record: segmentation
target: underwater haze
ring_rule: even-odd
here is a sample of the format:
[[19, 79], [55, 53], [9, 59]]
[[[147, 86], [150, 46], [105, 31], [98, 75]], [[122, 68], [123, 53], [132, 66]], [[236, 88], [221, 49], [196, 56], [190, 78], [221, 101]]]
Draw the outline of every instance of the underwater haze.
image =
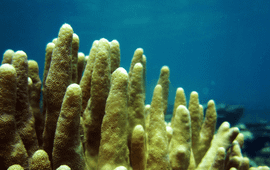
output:
[[245, 106], [245, 114], [242, 121], [249, 122], [259, 122], [263, 120], [269, 122], [270, 118], [270, 16], [270, 0], [247, 0], [243, 1], [237, 0], [175, 0], [163, 1], [143, 0], [113, 1], [103, 0], [99, 1], [79, 0], [75, 1], [69, 0], [23, 0], [1, 0], [0, 11], [1, 30], [0, 39], [0, 50], [3, 54], [6, 49], [21, 50], [25, 51], [30, 59], [36, 60], [39, 64], [41, 77], [43, 70], [46, 44], [56, 37], [62, 24], [67, 23], [71, 25], [74, 31], [80, 37], [80, 52], [88, 55], [93, 41], [104, 37], [110, 41], [116, 39], [120, 42], [121, 56], [121, 66], [128, 70], [135, 49], [140, 47], [144, 49], [144, 53], [147, 58], [147, 91], [146, 102], [150, 103], [154, 87], [159, 77], [159, 71], [164, 64], [170, 67], [170, 84], [169, 103], [173, 105], [176, 88], [183, 87], [188, 98], [191, 91], [198, 91], [200, 98], [200, 103], [204, 103], [213, 98], [217, 104], [221, 103]]

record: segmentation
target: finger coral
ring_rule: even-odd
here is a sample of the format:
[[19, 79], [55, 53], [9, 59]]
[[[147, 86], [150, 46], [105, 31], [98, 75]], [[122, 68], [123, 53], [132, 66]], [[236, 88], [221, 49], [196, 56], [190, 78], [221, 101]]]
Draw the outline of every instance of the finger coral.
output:
[[[146, 57], [142, 48], [136, 48], [130, 66], [129, 72], [120, 66], [120, 46], [118, 41], [114, 40], [110, 42], [104, 38], [93, 42], [90, 53], [87, 57], [79, 51], [79, 36], [73, 32], [72, 26], [65, 24], [59, 30], [58, 38], [47, 44], [45, 58], [45, 65], [43, 75], [43, 84], [38, 76], [38, 67], [37, 62], [27, 59], [26, 53], [22, 51], [7, 50], [4, 54], [0, 71], [0, 165], [2, 169], [12, 169], [81, 170], [227, 170], [270, 169], [265, 166], [254, 168], [249, 166], [249, 159], [242, 154], [241, 149], [244, 143], [244, 137], [237, 127], [231, 127], [229, 123], [224, 121], [216, 132], [217, 113], [214, 99], [208, 102], [205, 114], [197, 92], [192, 91], [188, 102], [183, 88], [177, 88], [171, 122], [165, 122], [168, 100], [169, 82], [170, 70], [168, 66], [163, 66], [160, 71], [159, 80], [154, 89], [151, 104], [145, 104], [146, 68]], [[42, 97], [40, 100], [40, 91], [42, 91]]]

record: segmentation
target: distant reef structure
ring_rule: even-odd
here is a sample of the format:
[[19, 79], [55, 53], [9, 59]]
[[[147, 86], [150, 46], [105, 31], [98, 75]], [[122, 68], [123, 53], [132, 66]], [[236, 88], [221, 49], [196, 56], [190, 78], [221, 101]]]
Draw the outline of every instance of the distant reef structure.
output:
[[[240, 105], [232, 105], [221, 103], [223, 104], [216, 104], [217, 120], [216, 127], [218, 127], [225, 121], [226, 121], [230, 122], [231, 126], [235, 126], [240, 120], [244, 114], [244, 106]], [[166, 114], [165, 119], [168, 123], [169, 121], [170, 123], [173, 112], [173, 105], [168, 104], [168, 108], [167, 113], [169, 114]], [[206, 112], [207, 108], [207, 104], [202, 104], [202, 105], [204, 109], [204, 113]]]
[[27, 55], [24, 51], [7, 50], [4, 54], [0, 71], [0, 161], [1, 169], [16, 170], [27, 169], [36, 170], [132, 170], [258, 170], [270, 169], [266, 166], [250, 167], [250, 159], [242, 154], [241, 149], [244, 144], [244, 136], [237, 127], [231, 127], [228, 122], [223, 122], [216, 132], [217, 114], [214, 100], [210, 100], [205, 111], [199, 100], [198, 92], [192, 91], [188, 101], [183, 88], [179, 87], [176, 92], [171, 121], [165, 122], [168, 98], [170, 70], [168, 66], [163, 66], [160, 72], [159, 79], [154, 89], [151, 104], [145, 104], [146, 70], [146, 57], [142, 48], [136, 49], [132, 58], [129, 72], [120, 66], [120, 46], [117, 40], [109, 41], [104, 38], [94, 41], [88, 56], [79, 52], [79, 37], [69, 24], [63, 24], [56, 39], [46, 45], [45, 63], [42, 83], [39, 77], [38, 63], [33, 60], [28, 60]]
[[238, 105], [234, 105], [220, 104], [216, 106], [218, 117], [217, 123], [218, 127], [222, 122], [226, 121], [230, 122], [231, 125], [234, 126], [238, 123], [241, 117], [243, 116], [244, 112], [244, 106]]

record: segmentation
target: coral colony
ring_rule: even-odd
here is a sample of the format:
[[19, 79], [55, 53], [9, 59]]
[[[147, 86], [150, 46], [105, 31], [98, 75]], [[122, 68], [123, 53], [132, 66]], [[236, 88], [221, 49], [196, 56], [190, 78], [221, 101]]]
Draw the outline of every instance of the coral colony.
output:
[[[160, 77], [154, 89], [151, 105], [145, 105], [146, 59], [142, 48], [136, 49], [132, 59], [129, 72], [120, 66], [120, 50], [119, 43], [115, 40], [110, 42], [104, 38], [94, 41], [89, 56], [85, 57], [83, 53], [78, 53], [79, 45], [79, 38], [73, 31], [71, 25], [65, 24], [60, 28], [58, 38], [49, 43], [46, 48], [44, 76], [42, 84], [38, 75], [38, 67], [37, 62], [27, 59], [26, 52], [7, 50], [4, 54], [0, 72], [0, 163], [1, 169], [16, 170], [26, 169], [35, 170], [121, 170], [228, 170], [264, 170], [269, 168], [265, 166], [249, 168], [249, 158], [242, 156], [241, 149], [244, 143], [244, 137], [237, 127], [231, 127], [228, 122], [222, 123], [215, 134], [215, 129], [217, 117], [214, 100], [209, 100], [205, 116], [202, 105], [199, 104], [198, 93], [194, 91], [190, 95], [188, 105], [183, 88], [177, 88], [172, 119], [170, 123], [163, 121], [166, 113], [169, 85], [169, 68], [165, 66], [161, 68]], [[41, 90], [43, 95], [40, 105], [40, 96]]]

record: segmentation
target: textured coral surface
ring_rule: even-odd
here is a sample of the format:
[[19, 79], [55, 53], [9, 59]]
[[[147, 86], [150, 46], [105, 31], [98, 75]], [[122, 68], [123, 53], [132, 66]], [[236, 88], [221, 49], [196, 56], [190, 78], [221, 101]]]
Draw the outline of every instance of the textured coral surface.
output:
[[[163, 66], [160, 71], [159, 79], [154, 89], [151, 105], [146, 105], [145, 100], [146, 72], [146, 57], [142, 48], [136, 49], [132, 58], [129, 72], [120, 66], [120, 46], [118, 41], [114, 40], [110, 42], [104, 38], [94, 41], [88, 57], [79, 52], [79, 36], [73, 32], [72, 26], [65, 24], [59, 30], [58, 38], [47, 44], [45, 58], [45, 67], [43, 73], [43, 84], [38, 76], [38, 64], [32, 60], [27, 60], [26, 52], [8, 50], [4, 53], [0, 73], [0, 163], [1, 169], [18, 170], [22, 169], [41, 170], [69, 170], [166, 170], [257, 170], [265, 170], [270, 168], [265, 166], [257, 167], [250, 167], [248, 158], [242, 155], [241, 148], [244, 143], [244, 137], [237, 127], [230, 127], [229, 122], [223, 122], [216, 131], [217, 114], [214, 100], [209, 101], [205, 112], [199, 100], [199, 94], [193, 90], [188, 101], [183, 88], [179, 87], [176, 92], [173, 113], [171, 122], [167, 123], [164, 119], [167, 110], [169, 86], [170, 82], [169, 77], [171, 73], [168, 66]], [[43, 95], [40, 99], [41, 90]]]

